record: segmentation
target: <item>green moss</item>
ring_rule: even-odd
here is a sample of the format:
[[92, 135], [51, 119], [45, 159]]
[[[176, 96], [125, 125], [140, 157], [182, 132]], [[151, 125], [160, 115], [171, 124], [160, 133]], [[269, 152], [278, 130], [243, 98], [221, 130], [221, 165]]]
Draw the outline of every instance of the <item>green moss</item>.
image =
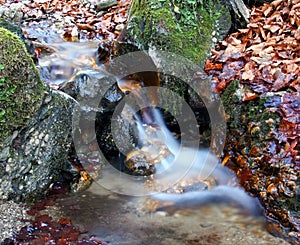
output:
[[[267, 98], [263, 97], [261, 98], [256, 100], [250, 101], [244, 105], [247, 107], [245, 109], [247, 112], [246, 116], [248, 120], [248, 122], [255, 122], [259, 123], [260, 129], [258, 133], [258, 131], [253, 133], [253, 136], [257, 135], [257, 133], [267, 136], [271, 130], [275, 129], [279, 126], [280, 118], [279, 114], [272, 112], [268, 111], [265, 107], [264, 105]], [[273, 123], [270, 123], [269, 120], [273, 120]]]
[[211, 1], [182, 1], [178, 0], [174, 1], [167, 0], [159, 1], [145, 1], [133, 1], [130, 13], [131, 17], [127, 29], [127, 36], [128, 40], [134, 42], [142, 49], [147, 49], [152, 46], [161, 50], [173, 52], [182, 56], [196, 63], [205, 60], [210, 50], [212, 43], [212, 34], [216, 27], [215, 27], [217, 20], [225, 9], [216, 4]]
[[238, 80], [233, 80], [227, 87], [221, 96], [222, 101], [227, 117], [228, 133], [227, 138], [229, 138], [230, 142], [234, 142], [242, 155], [247, 156], [249, 166], [254, 168], [260, 165], [259, 158], [256, 158], [256, 153], [250, 153], [254, 148], [254, 152], [259, 151], [261, 155], [268, 154], [266, 151], [269, 143], [274, 141], [274, 133], [277, 129], [280, 122], [280, 118], [279, 114], [269, 111], [264, 105], [268, 98], [264, 97], [259, 97], [249, 101], [243, 101], [243, 96], [246, 91], [250, 91], [248, 87], [240, 84]]
[[1, 127], [0, 136], [0, 148], [4, 139], [14, 131], [25, 125], [30, 117], [35, 113], [41, 104], [44, 91], [44, 86], [39, 77], [39, 73], [27, 51], [23, 42], [14, 34], [4, 28], [0, 28], [0, 129]]
[[[242, 101], [242, 97], [247, 88], [243, 88], [237, 80], [233, 80], [228, 86], [221, 96], [223, 105], [228, 118], [228, 123], [231, 130], [237, 129], [243, 132], [247, 129], [244, 127], [250, 124], [250, 123], [254, 126], [258, 126], [260, 130], [255, 130], [251, 131], [254, 139], [261, 140], [258, 134], [267, 135], [270, 131], [278, 126], [280, 120], [280, 116], [276, 113], [271, 112], [266, 109], [264, 105], [268, 98], [264, 97], [259, 98], [249, 101]], [[274, 122], [273, 124], [269, 122], [270, 118]]]
[[237, 92], [240, 86], [238, 81], [234, 80], [228, 85], [226, 89], [223, 93], [221, 97], [223, 106], [224, 106], [228, 119], [229, 123], [229, 127], [232, 129], [236, 129], [241, 127], [241, 117], [242, 109], [241, 98], [238, 94]]

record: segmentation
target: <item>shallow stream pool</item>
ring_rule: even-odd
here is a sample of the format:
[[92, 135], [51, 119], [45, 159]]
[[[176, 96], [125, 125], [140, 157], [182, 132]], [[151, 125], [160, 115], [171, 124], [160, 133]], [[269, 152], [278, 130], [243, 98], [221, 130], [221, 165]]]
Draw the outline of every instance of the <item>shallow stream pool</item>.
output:
[[150, 212], [146, 207], [147, 197], [130, 197], [113, 193], [108, 191], [98, 184], [94, 183], [91, 188], [84, 192], [58, 201], [58, 205], [47, 209], [54, 216], [63, 216], [70, 217], [74, 225], [78, 225], [82, 231], [86, 231], [88, 235], [93, 235], [109, 244], [116, 245], [142, 245], [159, 244], [163, 245], [180, 244], [262, 244], [289, 244], [282, 239], [274, 237], [265, 230], [265, 222], [263, 218], [253, 218], [241, 213], [241, 210], [228, 205], [214, 205], [204, 206], [191, 210], [186, 210], [176, 211], [171, 214], [164, 212]]

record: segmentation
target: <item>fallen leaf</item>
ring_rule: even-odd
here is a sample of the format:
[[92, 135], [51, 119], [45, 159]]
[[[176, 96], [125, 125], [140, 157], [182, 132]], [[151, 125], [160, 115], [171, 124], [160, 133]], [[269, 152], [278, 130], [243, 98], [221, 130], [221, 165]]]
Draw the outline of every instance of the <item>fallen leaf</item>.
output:
[[83, 30], [94, 31], [95, 29], [96, 28], [88, 24], [81, 24], [77, 23], [77, 25], [78, 29]]
[[253, 80], [255, 77], [252, 71], [250, 70], [246, 70], [248, 71], [243, 72], [242, 77], [243, 80]]
[[258, 98], [259, 95], [257, 93], [251, 92], [245, 92], [243, 95], [242, 101], [243, 100], [244, 101], [248, 101], [252, 100], [256, 98]]
[[258, 64], [262, 66], [266, 66], [271, 64], [272, 62], [271, 58], [272, 58], [271, 56], [268, 56], [264, 57], [251, 57], [250, 59], [254, 61]]
[[236, 53], [243, 52], [244, 50], [244, 46], [235, 46], [229, 43], [227, 47], [224, 52], [225, 55], [231, 55]]

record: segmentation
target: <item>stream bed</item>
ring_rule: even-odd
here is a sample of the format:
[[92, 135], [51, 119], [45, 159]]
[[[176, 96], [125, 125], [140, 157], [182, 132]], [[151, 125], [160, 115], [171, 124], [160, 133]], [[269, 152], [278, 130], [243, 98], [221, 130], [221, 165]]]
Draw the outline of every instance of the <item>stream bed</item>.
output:
[[[133, 197], [117, 194], [107, 190], [95, 182], [89, 189], [71, 196], [55, 200], [55, 205], [51, 205], [41, 212], [56, 221], [70, 219], [73, 225], [79, 229], [84, 237], [88, 237], [96, 242], [86, 244], [98, 244], [119, 245], [182, 244], [192, 245], [201, 244], [268, 244], [272, 245], [281, 244], [289, 244], [285, 240], [273, 236], [265, 230], [266, 222], [262, 217], [258, 218], [252, 217], [245, 214], [241, 210], [229, 205], [208, 205], [192, 209], [186, 209], [169, 213], [161, 211], [154, 212], [149, 210], [147, 204], [149, 200], [148, 196], [142, 197]], [[4, 238], [12, 237], [13, 234], [18, 232], [26, 223], [21, 219], [33, 219], [26, 214], [26, 208], [22, 205], [10, 202], [0, 203], [0, 223], [4, 225], [0, 229], [0, 244], [13, 244], [3, 242]], [[40, 244], [25, 240], [22, 242], [14, 244]], [[70, 244], [80, 244], [82, 243], [71, 242]]]
[[265, 222], [263, 218], [255, 218], [244, 214], [238, 209], [228, 205], [209, 205], [200, 207], [195, 209], [176, 211], [171, 214], [162, 211], [152, 212], [147, 209], [147, 197], [131, 197], [113, 193], [105, 189], [95, 182], [87, 191], [70, 197], [58, 200], [57, 205], [46, 210], [54, 216], [64, 216], [72, 219], [73, 225], [79, 226], [81, 230], [100, 239], [108, 244], [117, 245], [125, 245], [176, 244], [289, 244], [282, 239], [274, 237], [265, 230]]

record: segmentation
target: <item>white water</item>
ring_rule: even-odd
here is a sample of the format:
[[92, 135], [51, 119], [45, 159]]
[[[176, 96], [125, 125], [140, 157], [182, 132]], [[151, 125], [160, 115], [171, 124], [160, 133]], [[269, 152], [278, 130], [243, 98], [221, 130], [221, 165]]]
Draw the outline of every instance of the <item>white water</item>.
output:
[[[207, 149], [202, 149], [188, 148], [183, 146], [175, 139], [173, 135], [168, 129], [161, 114], [157, 109], [153, 109], [152, 113], [153, 117], [153, 123], [158, 126], [154, 128], [148, 125], [142, 123], [142, 121], [139, 117], [135, 116], [136, 125], [139, 133], [139, 138], [142, 144], [155, 144], [166, 145], [171, 155], [162, 159], [161, 162], [155, 165], [157, 171], [154, 175], [154, 183], [158, 182], [161, 185], [171, 188], [180, 182], [195, 178], [205, 180], [210, 177], [214, 177], [219, 185], [208, 190], [193, 191], [181, 194], [157, 193], [153, 193], [153, 197], [163, 203], [173, 203], [173, 208], [177, 209], [194, 208], [211, 203], [232, 203], [254, 215], [260, 215], [262, 210], [258, 200], [251, 197], [241, 188], [237, 186], [237, 181], [235, 174], [230, 170], [219, 163], [219, 159]], [[229, 186], [229, 181], [236, 186]]]

